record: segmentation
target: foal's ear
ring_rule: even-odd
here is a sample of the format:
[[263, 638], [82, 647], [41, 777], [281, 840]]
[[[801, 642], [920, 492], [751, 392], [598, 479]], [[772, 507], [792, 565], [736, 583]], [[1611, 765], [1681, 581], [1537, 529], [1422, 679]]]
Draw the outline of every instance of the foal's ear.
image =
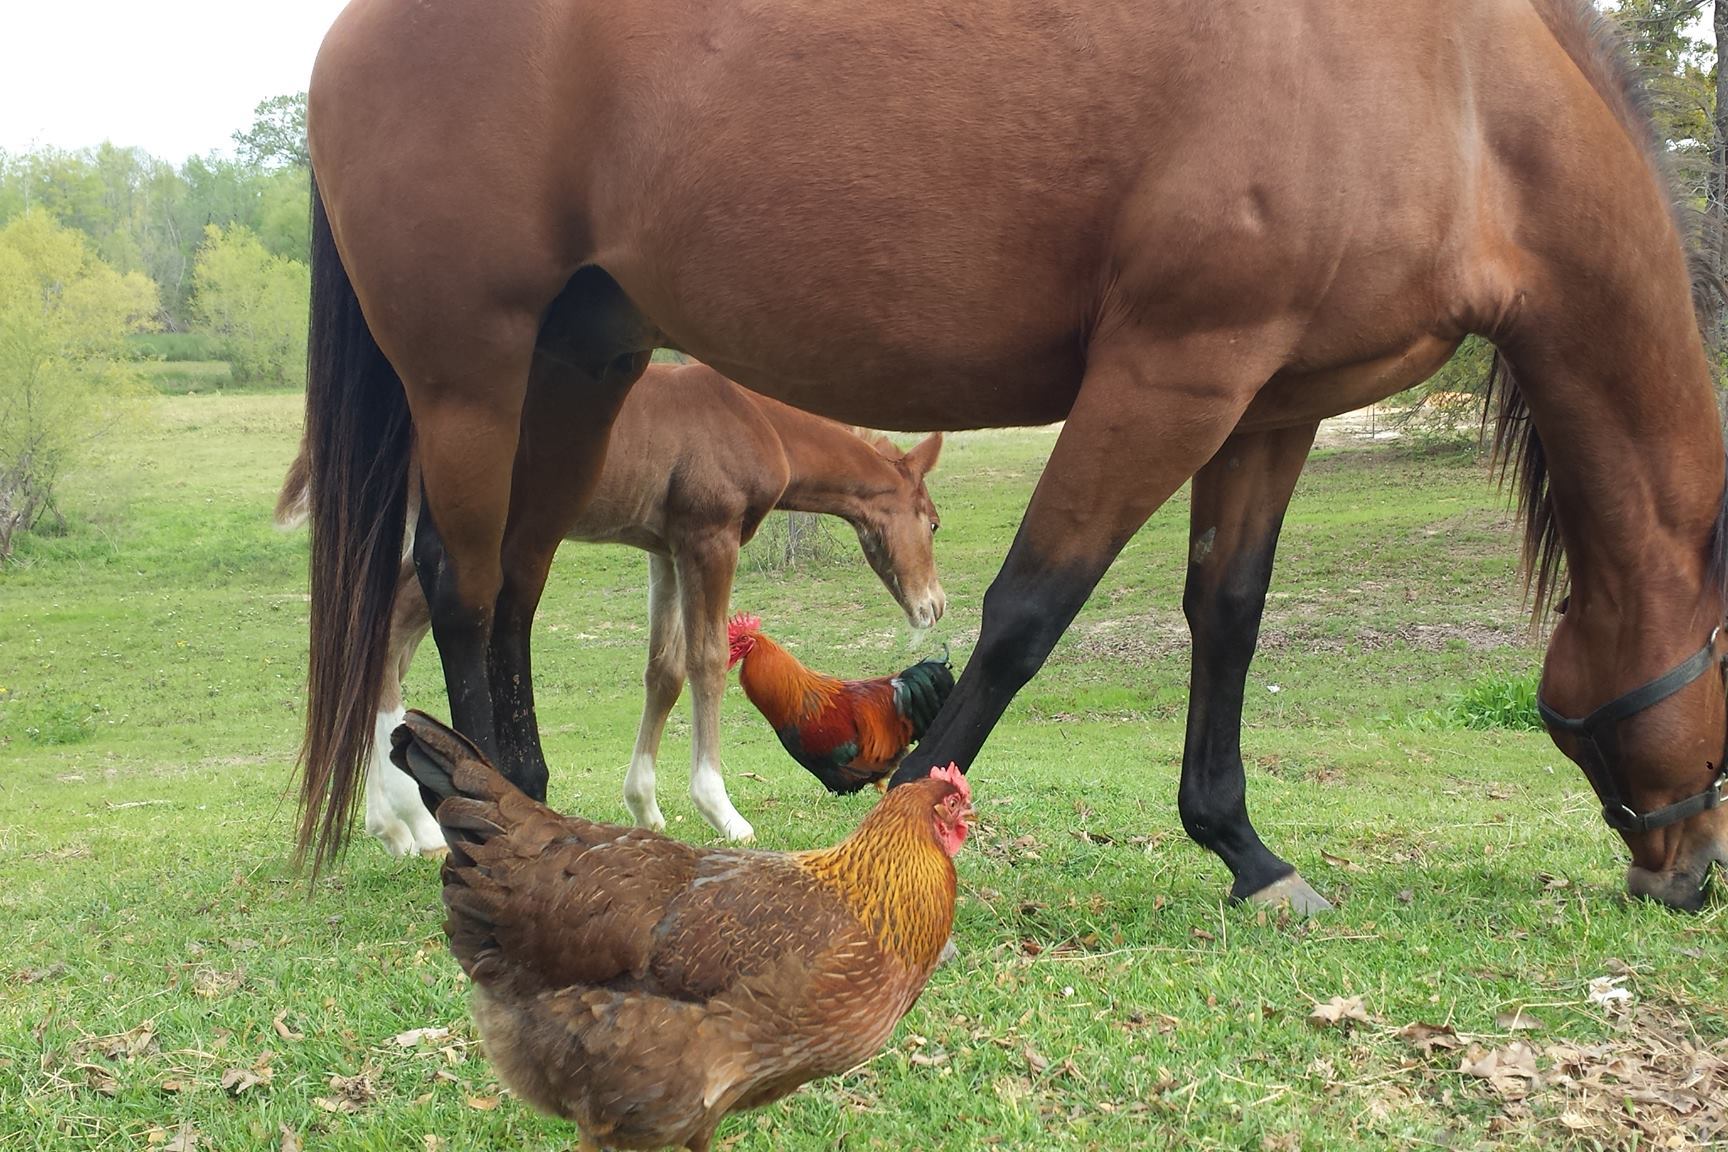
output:
[[934, 432], [904, 455], [904, 462], [914, 476], [923, 477], [935, 469], [943, 443], [943, 432]]

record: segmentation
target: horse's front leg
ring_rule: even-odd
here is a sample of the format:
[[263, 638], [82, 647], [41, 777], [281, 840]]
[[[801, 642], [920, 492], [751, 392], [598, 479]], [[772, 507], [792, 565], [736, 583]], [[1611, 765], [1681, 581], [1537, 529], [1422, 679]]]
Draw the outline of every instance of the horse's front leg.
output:
[[693, 718], [690, 796], [701, 814], [719, 832], [730, 840], [749, 840], [755, 836], [751, 824], [733, 808], [720, 768], [720, 714], [727, 673], [726, 614], [740, 546], [736, 526], [681, 541], [674, 556], [686, 645], [686, 664], [691, 690]]
[[1246, 780], [1240, 749], [1240, 728], [1246, 676], [1254, 652], [1283, 516], [1315, 436], [1316, 425], [1232, 436], [1193, 479], [1190, 550], [1184, 609], [1192, 636], [1192, 680], [1179, 798], [1182, 821], [1191, 837], [1220, 856], [1234, 875], [1232, 897], [1271, 904], [1286, 903], [1305, 915], [1331, 908], [1289, 864], [1265, 848], [1251, 822], [1245, 800]]
[[624, 800], [637, 826], [663, 831], [666, 823], [657, 803], [656, 764], [667, 718], [683, 690], [686, 674], [686, 642], [683, 629], [677, 576], [672, 558], [656, 553], [649, 553], [649, 652], [644, 678], [645, 701], [637, 737], [624, 786]]
[[1123, 546], [1148, 518], [1226, 439], [1253, 395], [1280, 365], [1287, 346], [1270, 330], [1261, 339], [1243, 329], [1160, 341], [1117, 334], [1109, 344], [1091, 349], [1081, 388], [1000, 573], [986, 593], [980, 639], [959, 682], [919, 747], [907, 756], [893, 781], [900, 784], [952, 761], [968, 768], [1015, 693], [1035, 674]]

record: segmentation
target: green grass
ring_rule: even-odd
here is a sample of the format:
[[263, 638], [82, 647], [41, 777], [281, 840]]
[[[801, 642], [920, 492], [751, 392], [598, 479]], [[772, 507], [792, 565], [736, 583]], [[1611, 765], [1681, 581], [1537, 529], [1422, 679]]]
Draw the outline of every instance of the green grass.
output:
[[144, 378], [157, 392], [174, 395], [232, 389], [233, 385], [232, 367], [227, 361], [155, 360], [141, 362], [138, 367]]
[[[1312, 924], [1225, 904], [1226, 870], [1184, 838], [1173, 807], [1188, 675], [1180, 603], [1187, 507], [1180, 496], [1135, 538], [1035, 682], [1013, 704], [973, 772], [983, 824], [960, 859], [959, 961], [940, 971], [881, 1057], [721, 1130], [726, 1149], [1218, 1148], [1597, 1147], [1558, 1120], [1572, 1098], [1556, 1086], [1509, 1106], [1444, 1050], [1425, 1057], [1395, 1031], [1418, 1019], [1506, 1043], [1499, 1014], [1531, 1005], [1545, 1026], [1532, 1043], [1633, 1043], [1641, 1034], [1588, 999], [1590, 979], [1622, 971], [1641, 1004], [1718, 1049], [1728, 1034], [1722, 905], [1691, 919], [1620, 899], [1623, 850], [1599, 822], [1582, 777], [1540, 733], [1421, 725], [1474, 684], [1527, 678], [1539, 662], [1519, 610], [1512, 531], [1479, 467], [1456, 459], [1348, 452], [1315, 459], [1290, 514], [1245, 714], [1251, 802], [1261, 833], [1340, 908]], [[499, 1093], [468, 1025], [463, 981], [444, 948], [434, 867], [356, 843], [335, 879], [309, 892], [285, 862], [292, 806], [285, 792], [301, 716], [306, 617], [304, 537], [271, 526], [273, 494], [299, 437], [297, 396], [162, 397], [154, 424], [70, 478], [59, 502], [72, 523], [64, 536], [26, 539], [0, 586], [0, 1150], [161, 1148], [188, 1125], [204, 1149], [279, 1148], [284, 1127], [311, 1148], [565, 1149], [574, 1135]], [[623, 817], [619, 790], [640, 703], [645, 562], [626, 549], [570, 546], [558, 559], [538, 622], [536, 670], [555, 804], [599, 817]], [[932, 483], [950, 611], [938, 634], [962, 661], [976, 638], [981, 601], [1054, 437], [1044, 431], [955, 436]], [[862, 562], [782, 576], [746, 562], [734, 597], [813, 665], [840, 674], [883, 673], [909, 658], [897, 612]], [[767, 848], [831, 843], [858, 821], [870, 799], [825, 796], [734, 690], [724, 720], [731, 792]], [[683, 792], [689, 728], [681, 708], [667, 738], [662, 801], [676, 835], [710, 838]], [[1369, 1020], [1345, 1031], [1311, 1026], [1310, 1008], [1335, 996], [1361, 996]], [[409, 700], [444, 711], [430, 647], [410, 677]], [[404, 1048], [391, 1038], [429, 1025], [452, 1029], [448, 1040]], [[347, 1113], [330, 1078], [365, 1076]], [[1655, 1105], [1609, 1098], [1613, 1114], [1651, 1116]], [[1640, 1147], [1620, 1128], [1601, 1138], [1610, 1147]]]
[[220, 358], [219, 341], [216, 337], [200, 333], [175, 332], [138, 333], [127, 338], [128, 345], [139, 358], [175, 362], [216, 360]]

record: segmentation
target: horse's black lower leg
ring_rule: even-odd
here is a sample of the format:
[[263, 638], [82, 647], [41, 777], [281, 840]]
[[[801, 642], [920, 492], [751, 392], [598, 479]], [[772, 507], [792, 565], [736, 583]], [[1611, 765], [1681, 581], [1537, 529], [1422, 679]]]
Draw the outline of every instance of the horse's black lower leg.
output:
[[1114, 559], [1115, 550], [1086, 564], [1070, 563], [1051, 565], [1040, 558], [1022, 531], [985, 596], [980, 638], [955, 689], [917, 748], [908, 754], [894, 778], [896, 784], [927, 775], [930, 768], [954, 762], [967, 769], [1014, 696], [1034, 676]]
[[908, 755], [893, 779], [902, 784], [952, 761], [968, 769], [1014, 695], [1036, 673], [1119, 552], [1150, 514], [1222, 444], [1280, 349], [1245, 337], [1209, 334], [1176, 341], [1157, 340], [1125, 329], [1089, 350], [1088, 367], [1078, 395], [1002, 569], [987, 593], [979, 642], [958, 684], [918, 747]]
[[451, 726], [474, 742], [490, 762], [499, 762], [490, 685], [484, 671], [487, 667], [492, 618], [477, 619], [458, 594], [456, 577], [427, 500], [422, 496], [412, 549], [413, 562], [426, 600], [447, 689]]
[[1246, 780], [1240, 749], [1240, 729], [1246, 677], [1254, 652], [1284, 512], [1313, 439], [1314, 427], [1233, 436], [1194, 478], [1189, 563], [1184, 609], [1193, 640], [1191, 691], [1179, 797], [1180, 816], [1189, 835], [1222, 858], [1233, 874], [1232, 898], [1290, 902], [1299, 912], [1319, 911], [1329, 906], [1287, 864], [1264, 845], [1250, 821], [1245, 798]]

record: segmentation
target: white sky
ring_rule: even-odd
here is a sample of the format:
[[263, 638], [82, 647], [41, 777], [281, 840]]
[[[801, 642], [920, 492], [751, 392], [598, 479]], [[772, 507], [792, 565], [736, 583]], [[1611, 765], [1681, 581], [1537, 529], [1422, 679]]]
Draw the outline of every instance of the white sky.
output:
[[231, 133], [250, 126], [253, 108], [264, 98], [305, 89], [319, 41], [347, 0], [32, 0], [6, 1], [0, 31], [0, 149], [16, 153], [40, 146], [75, 149], [106, 141], [138, 147], [175, 164], [212, 150], [232, 151]]
[[[15, 153], [41, 146], [76, 149], [106, 141], [138, 147], [175, 164], [211, 150], [232, 151], [231, 134], [250, 125], [252, 109], [264, 98], [305, 89], [318, 42], [347, 0], [46, 0], [8, 1], [0, 43], [0, 149]], [[1706, 4], [1691, 34], [1708, 37], [1712, 5]]]

